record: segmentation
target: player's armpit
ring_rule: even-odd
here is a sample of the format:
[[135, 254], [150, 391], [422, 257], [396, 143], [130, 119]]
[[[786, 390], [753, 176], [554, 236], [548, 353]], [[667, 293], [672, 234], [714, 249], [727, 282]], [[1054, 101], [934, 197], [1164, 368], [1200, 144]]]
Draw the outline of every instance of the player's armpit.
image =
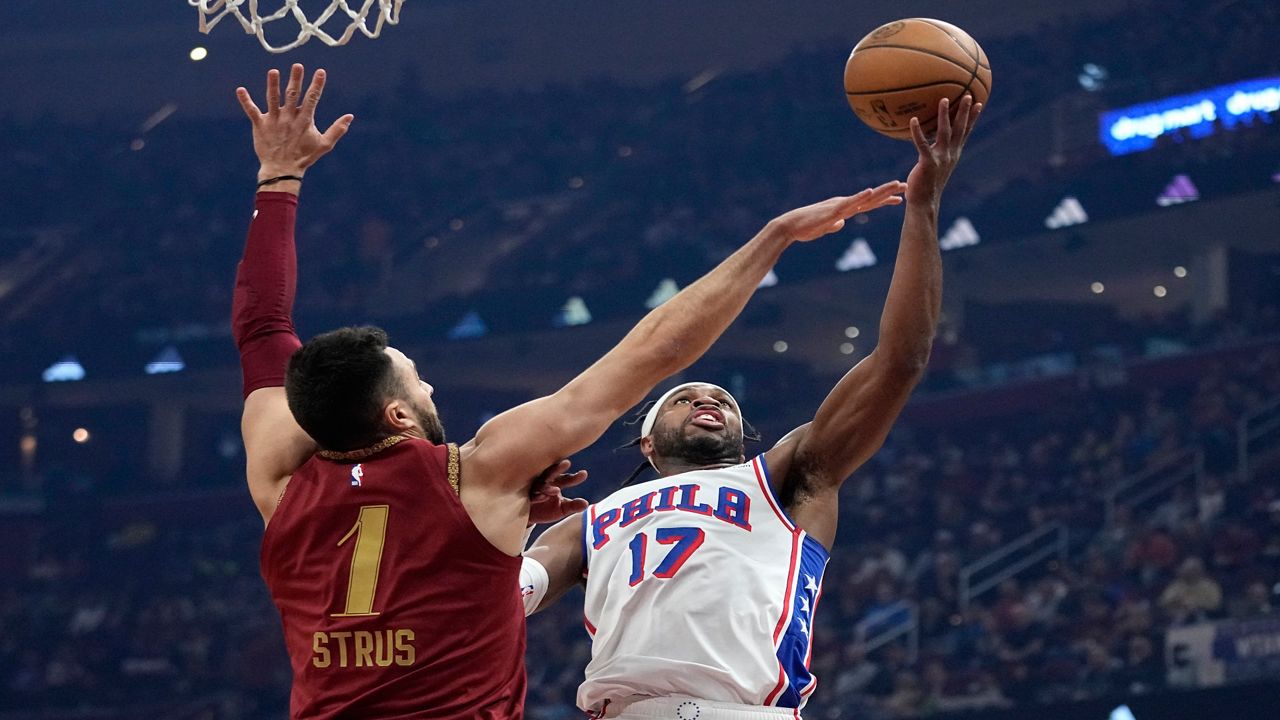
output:
[[246, 452], [246, 474], [251, 495], [266, 523], [274, 512], [284, 485], [292, 474], [316, 452], [315, 443], [296, 422], [288, 406], [283, 387], [268, 387], [253, 391], [245, 400], [241, 426]]
[[539, 612], [551, 606], [570, 589], [582, 580], [584, 558], [582, 550], [583, 514], [578, 513], [563, 520], [544, 532], [524, 554], [528, 558], [534, 559], [546, 570], [547, 576], [546, 592], [534, 612]]

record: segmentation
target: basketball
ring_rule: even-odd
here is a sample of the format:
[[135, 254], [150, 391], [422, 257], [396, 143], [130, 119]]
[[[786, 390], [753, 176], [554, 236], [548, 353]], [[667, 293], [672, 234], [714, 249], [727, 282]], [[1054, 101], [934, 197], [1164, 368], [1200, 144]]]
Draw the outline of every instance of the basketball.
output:
[[895, 139], [910, 140], [910, 118], [919, 117], [923, 131], [928, 135], [936, 128], [939, 100], [949, 97], [953, 113], [964, 94], [972, 94], [975, 103], [987, 103], [993, 76], [986, 54], [971, 36], [955, 25], [929, 18], [909, 18], [884, 24], [867, 35], [855, 47], [846, 64], [844, 81], [847, 98], [855, 114], [875, 131]]

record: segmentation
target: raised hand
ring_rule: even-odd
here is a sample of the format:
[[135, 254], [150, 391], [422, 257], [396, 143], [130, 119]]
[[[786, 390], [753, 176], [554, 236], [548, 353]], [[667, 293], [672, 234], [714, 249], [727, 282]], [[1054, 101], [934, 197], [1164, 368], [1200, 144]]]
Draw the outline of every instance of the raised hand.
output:
[[562, 493], [564, 489], [581, 484], [587, 477], [587, 471], [583, 470], [568, 474], [571, 463], [566, 458], [547, 468], [534, 483], [530, 490], [531, 505], [528, 523], [534, 524], [553, 523], [578, 512], [585, 510], [589, 504], [586, 499], [565, 497]]
[[903, 200], [899, 195], [908, 187], [900, 181], [891, 181], [874, 188], [869, 188], [851, 196], [836, 197], [811, 205], [792, 210], [770, 221], [790, 239], [797, 242], [807, 242], [841, 230], [846, 220], [856, 214], [867, 212], [884, 206], [900, 204]]
[[918, 118], [911, 118], [910, 127], [913, 141], [919, 153], [919, 159], [909, 174], [907, 182], [906, 197], [908, 203], [937, 203], [945, 186], [961, 156], [962, 151], [983, 108], [981, 103], [974, 104], [971, 96], [965, 95], [961, 100], [957, 111], [954, 129], [949, 112], [949, 100], [945, 98], [939, 102], [937, 130], [933, 143], [929, 143], [922, 130]]
[[354, 118], [351, 114], [342, 115], [322, 134], [315, 125], [315, 112], [325, 85], [326, 74], [322, 68], [317, 70], [304, 97], [301, 90], [305, 71], [301, 64], [293, 64], [282, 105], [280, 94], [280, 72], [274, 69], [268, 71], [266, 93], [267, 112], [262, 112], [244, 87], [236, 88], [236, 96], [253, 127], [253, 146], [261, 164], [259, 180], [286, 175], [302, 176], [306, 169], [331, 150], [348, 130]]

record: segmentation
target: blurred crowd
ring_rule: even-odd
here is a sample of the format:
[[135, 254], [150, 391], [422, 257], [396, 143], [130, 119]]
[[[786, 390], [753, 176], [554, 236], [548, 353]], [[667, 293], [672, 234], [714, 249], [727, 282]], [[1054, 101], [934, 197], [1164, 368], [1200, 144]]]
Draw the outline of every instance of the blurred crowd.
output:
[[[1164, 633], [1169, 627], [1211, 619], [1269, 615], [1280, 597], [1280, 473], [1273, 462], [1245, 478], [1235, 471], [1236, 420], [1280, 395], [1280, 347], [1272, 343], [1195, 373], [1193, 380], [1141, 388], [1083, 388], [1072, 401], [985, 420], [961, 431], [902, 424], [884, 449], [850, 481], [842, 498], [840, 530], [815, 627], [814, 669], [821, 681], [805, 716], [888, 718], [927, 716], [965, 708], [1036, 704], [1157, 691], [1165, 687]], [[95, 708], [191, 705], [193, 717], [255, 718], [276, 716], [287, 702], [288, 668], [275, 613], [256, 570], [261, 526], [249, 503], [232, 488], [235, 501], [193, 493], [130, 509], [97, 494], [68, 492], [56, 498], [60, 510], [39, 526], [31, 553], [20, 556], [0, 594], [0, 707], [72, 712]], [[549, 719], [581, 717], [572, 702], [589, 650], [576, 591], [530, 621], [530, 717]], [[1056, 525], [1066, 528], [1068, 543], [1057, 553], [964, 602], [960, 570], [1027, 533]], [[1204, 454], [1202, 469], [1140, 504], [1118, 503], [1107, 513], [1106, 490], [1147, 468], [1195, 465], [1184, 453], [1198, 447]], [[803, 392], [766, 383], [753, 389], [751, 407], [769, 408], [769, 432], [776, 419], [811, 412], [822, 392], [815, 384]], [[584, 492], [593, 498], [608, 491], [634, 459], [597, 448], [576, 458], [598, 478]], [[886, 627], [907, 617], [911, 607], [919, 639], [899, 638], [868, 651], [860, 626]]]
[[[309, 172], [300, 220], [300, 310], [318, 318], [382, 317], [415, 313], [452, 325], [468, 308], [478, 308], [495, 331], [547, 323], [528, 309], [557, 308], [571, 294], [585, 297], [595, 317], [633, 316], [662, 277], [684, 285], [783, 210], [904, 175], [914, 157], [908, 144], [891, 143], [859, 126], [834, 90], [847, 48], [841, 41], [803, 47], [777, 64], [753, 71], [631, 87], [608, 82], [439, 100], [408, 70], [394, 96], [364, 98], [335, 79], [325, 103], [333, 112], [353, 110], [360, 119], [338, 149]], [[247, 222], [254, 166], [247, 128], [240, 119], [212, 120], [180, 107], [145, 133], [103, 121], [90, 126], [0, 119], [0, 178], [12, 195], [0, 208], [0, 263], [28, 269], [0, 301], [0, 315], [14, 331], [0, 342], [0, 360], [40, 370], [63, 352], [121, 354], [103, 341], [198, 325], [224, 333], [231, 282]], [[995, 92], [981, 132], [991, 139], [1032, 111], [1064, 95], [1085, 98], [1074, 114], [1091, 125], [1097, 109], [1280, 71], [1267, 29], [1280, 23], [1274, 3], [1249, 0], [1229, 3], [1178, 3], [1179, 11], [1143, 2], [1107, 23], [1083, 17], [1020, 37], [990, 39], [985, 48], [998, 65]], [[1195, 166], [1199, 183], [1215, 177], [1228, 190], [1237, 177], [1265, 177], [1280, 141], [1265, 125], [1170, 149], [1176, 156], [1109, 159], [1096, 144], [1058, 158], [1047, 133], [995, 179], [955, 178], [946, 207], [973, 218], [989, 237], [1013, 238], [1042, 230], [1044, 213], [1084, 177], [1102, 186], [1086, 203], [1096, 219], [1146, 210], [1151, 198], [1124, 205], [1120, 189], [1166, 183], [1170, 164]], [[839, 248], [786, 260], [789, 280], [830, 273]], [[1109, 67], [1108, 83], [1097, 93], [1085, 93], [1075, 80], [1084, 62]], [[1214, 35], [1214, 42], [1171, 43], [1187, 33]], [[896, 237], [872, 238], [879, 254], [891, 254]]]

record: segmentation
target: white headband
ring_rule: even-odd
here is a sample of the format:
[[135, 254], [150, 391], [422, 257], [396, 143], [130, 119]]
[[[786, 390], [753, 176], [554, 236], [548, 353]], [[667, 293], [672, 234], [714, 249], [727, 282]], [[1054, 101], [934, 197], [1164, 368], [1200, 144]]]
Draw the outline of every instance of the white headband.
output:
[[689, 382], [675, 386], [662, 395], [649, 410], [641, 426], [640, 436], [645, 437], [650, 434], [662, 407], [673, 395], [681, 391], [694, 386], [704, 386], [716, 389], [728, 396], [738, 408], [738, 413], [741, 418], [741, 410], [735, 398], [725, 389], [715, 384], [702, 382]]

